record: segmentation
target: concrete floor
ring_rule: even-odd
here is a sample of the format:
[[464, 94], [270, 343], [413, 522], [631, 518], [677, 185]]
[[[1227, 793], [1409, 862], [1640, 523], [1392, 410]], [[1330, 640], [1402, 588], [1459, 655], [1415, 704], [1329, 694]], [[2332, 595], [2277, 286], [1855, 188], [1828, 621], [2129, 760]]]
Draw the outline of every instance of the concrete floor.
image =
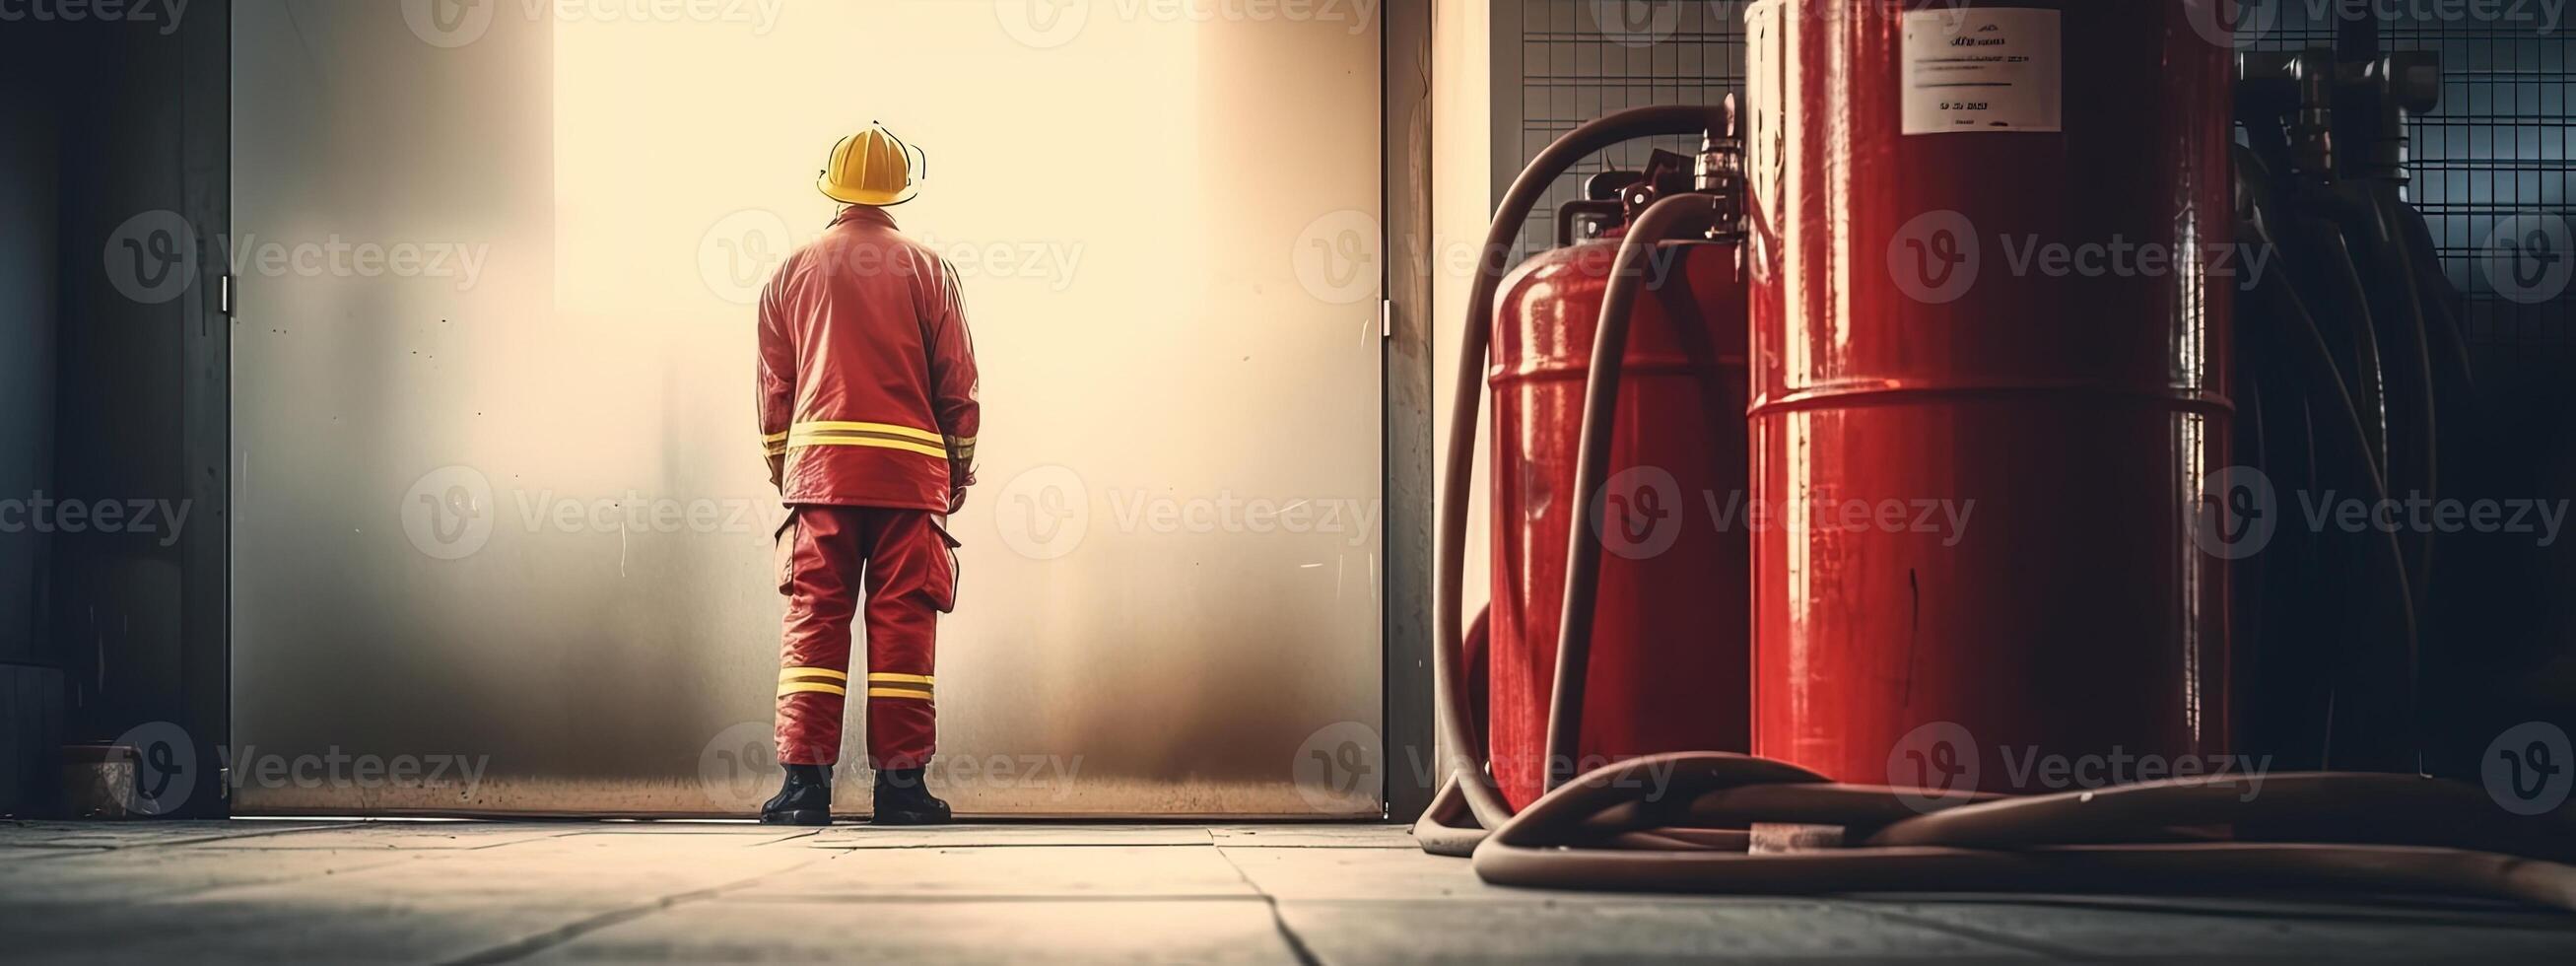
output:
[[2351, 958], [2576, 961], [2576, 916], [2453, 904], [2248, 900], [1880, 897], [1831, 899], [1717, 899], [1512, 891], [1483, 886], [1463, 862], [1422, 856], [1401, 829], [1380, 826], [994, 825], [907, 832], [848, 826], [795, 832], [734, 823], [346, 823], [241, 821], [137, 824], [0, 823], [0, 962], [116, 963], [309, 962], [1156, 961], [1294, 963], [1842, 958], [1887, 959]]

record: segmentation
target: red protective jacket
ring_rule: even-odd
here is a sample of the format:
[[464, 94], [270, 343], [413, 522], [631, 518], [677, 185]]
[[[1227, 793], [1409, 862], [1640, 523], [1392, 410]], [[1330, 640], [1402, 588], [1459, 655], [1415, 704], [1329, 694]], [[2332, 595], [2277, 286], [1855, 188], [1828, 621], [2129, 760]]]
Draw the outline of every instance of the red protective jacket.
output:
[[957, 274], [943, 258], [900, 234], [891, 216], [876, 207], [853, 207], [843, 211], [822, 237], [790, 255], [764, 288], [760, 304], [759, 419], [772, 478], [786, 503], [867, 506], [950, 512], [973, 480], [974, 446], [979, 424], [978, 377]]

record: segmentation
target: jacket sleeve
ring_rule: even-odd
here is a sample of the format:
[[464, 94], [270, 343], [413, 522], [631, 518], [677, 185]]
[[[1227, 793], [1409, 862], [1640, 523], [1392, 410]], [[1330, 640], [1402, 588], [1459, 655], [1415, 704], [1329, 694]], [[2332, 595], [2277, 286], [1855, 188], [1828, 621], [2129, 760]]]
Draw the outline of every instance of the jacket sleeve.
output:
[[797, 367], [796, 350], [778, 292], [779, 280], [785, 273], [783, 268], [763, 289], [759, 300], [758, 337], [757, 408], [758, 428], [772, 486], [783, 488], [783, 475], [794, 404]]
[[951, 461], [951, 487], [961, 490], [975, 483], [976, 437], [980, 427], [979, 376], [963, 301], [961, 280], [953, 267], [942, 260], [939, 267], [939, 290], [929, 302], [924, 334], [930, 369], [932, 404], [942, 434], [946, 437]]

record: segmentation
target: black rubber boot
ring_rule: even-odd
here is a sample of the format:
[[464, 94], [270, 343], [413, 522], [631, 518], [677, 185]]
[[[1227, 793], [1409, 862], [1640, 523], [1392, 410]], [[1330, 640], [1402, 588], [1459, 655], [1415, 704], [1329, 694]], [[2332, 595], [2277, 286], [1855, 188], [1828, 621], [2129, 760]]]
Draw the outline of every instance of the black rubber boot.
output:
[[880, 826], [915, 826], [945, 824], [951, 821], [951, 810], [947, 803], [931, 794], [926, 787], [924, 768], [883, 770], [876, 772], [872, 824]]
[[770, 825], [825, 826], [831, 823], [830, 766], [789, 764], [782, 790], [762, 806], [760, 823]]

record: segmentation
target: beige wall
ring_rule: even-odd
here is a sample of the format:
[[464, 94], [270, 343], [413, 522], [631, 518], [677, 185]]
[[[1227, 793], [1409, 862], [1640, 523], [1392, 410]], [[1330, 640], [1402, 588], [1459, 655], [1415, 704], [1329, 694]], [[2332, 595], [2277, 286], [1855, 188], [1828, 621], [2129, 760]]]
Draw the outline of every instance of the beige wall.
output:
[[[1375, 241], [1380, 172], [1377, 22], [1219, 4], [1212, 19], [1167, 15], [1168, 5], [796, 0], [712, 7], [775, 20], [611, 23], [544, 13], [551, 5], [243, 2], [237, 28], [237, 220], [246, 239], [464, 246], [482, 258], [479, 277], [260, 276], [246, 285], [238, 342], [237, 735], [263, 753], [489, 757], [476, 789], [246, 787], [243, 811], [404, 810], [744, 813], [761, 800], [781, 601], [768, 578], [776, 496], [765, 488], [752, 412], [753, 294], [777, 259], [831, 216], [812, 182], [834, 137], [877, 119], [930, 152], [921, 199], [897, 217], [959, 265], [983, 367], [982, 486], [952, 527], [967, 542], [959, 612], [943, 622], [938, 674], [945, 767], [1006, 762], [1012, 776], [933, 770], [961, 811], [1030, 814], [1374, 814], [1378, 769], [1331, 771], [1381, 717], [1380, 407]], [[424, 8], [467, 21], [405, 20]]]
[[[1448, 445], [1456, 362], [1468, 291], [1473, 277], [1474, 256], [1487, 229], [1492, 208], [1491, 12], [1485, 0], [1437, 0], [1434, 10], [1433, 136], [1434, 320], [1435, 473], [1444, 478], [1442, 453]], [[1466, 620], [1485, 604], [1488, 584], [1487, 500], [1488, 402], [1479, 421], [1476, 482], [1472, 499], [1464, 581]]]
[[[1456, 363], [1475, 257], [1486, 231], [1492, 208], [1491, 14], [1486, 0], [1436, 0], [1433, 16], [1433, 199], [1433, 400], [1435, 486], [1445, 483], [1445, 451], [1450, 443]], [[1489, 571], [1489, 398], [1477, 426], [1475, 485], [1471, 491], [1463, 581], [1462, 628], [1488, 600]]]

